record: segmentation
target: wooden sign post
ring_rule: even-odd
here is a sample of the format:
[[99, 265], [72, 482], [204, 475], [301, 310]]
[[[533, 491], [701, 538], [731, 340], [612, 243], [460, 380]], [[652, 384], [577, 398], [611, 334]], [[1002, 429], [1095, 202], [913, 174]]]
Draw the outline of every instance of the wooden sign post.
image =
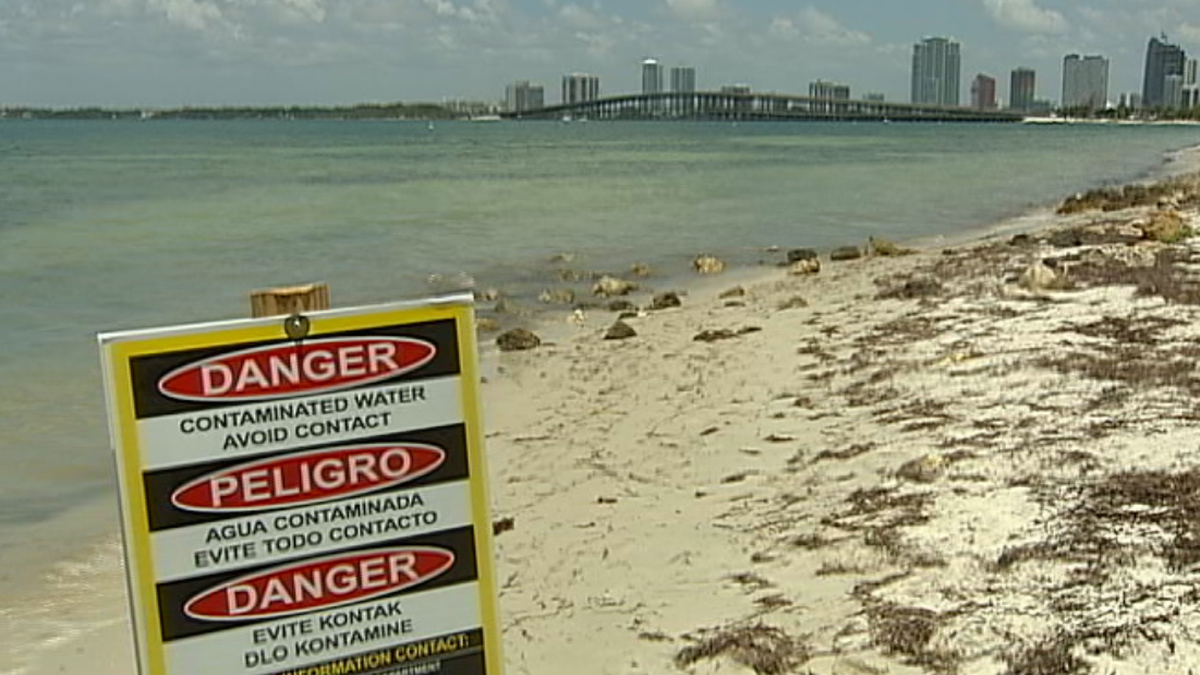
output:
[[251, 297], [252, 317], [257, 318], [271, 316], [293, 314], [330, 309], [330, 294], [328, 285], [324, 283], [313, 283], [297, 286], [266, 289], [252, 292]]

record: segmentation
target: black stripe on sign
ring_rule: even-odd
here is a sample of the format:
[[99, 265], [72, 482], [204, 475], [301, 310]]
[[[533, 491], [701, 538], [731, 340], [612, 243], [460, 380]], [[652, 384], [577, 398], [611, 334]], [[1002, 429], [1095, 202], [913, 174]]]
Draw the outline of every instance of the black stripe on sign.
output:
[[[232, 344], [209, 348], [178, 351], [134, 358], [129, 361], [134, 398], [135, 415], [137, 419], [252, 403], [247, 401], [213, 401], [199, 402], [178, 400], [162, 395], [157, 388], [161, 378], [180, 367], [216, 356], [252, 348], [293, 344], [303, 351], [305, 343], [284, 339]], [[457, 374], [461, 371], [457, 339], [456, 321], [452, 319], [316, 335], [310, 339], [383, 336], [416, 338], [432, 343], [437, 350], [433, 359], [421, 368], [381, 382], [374, 382], [349, 388], [344, 391]], [[317, 396], [331, 392], [315, 392], [301, 396]], [[278, 401], [289, 400], [281, 397]]]
[[[196, 619], [185, 614], [184, 607], [194, 597], [228, 582], [274, 568], [304, 564], [305, 557], [286, 561], [277, 561], [266, 565], [213, 575], [192, 578], [158, 585], [157, 591], [163, 640], [169, 641], [192, 636], [245, 627], [286, 618], [297, 619], [305, 614], [296, 614], [289, 617], [273, 617], [233, 621], [213, 621]], [[336, 555], [350, 555], [356, 552], [398, 546], [432, 546], [450, 550], [455, 554], [455, 561], [450, 569], [435, 578], [386, 596], [377, 596], [361, 602], [373, 602], [389, 597], [395, 598], [478, 579], [473, 528], [468, 526], [435, 534], [396, 540], [314, 555], [310, 559], [325, 558]], [[307, 613], [324, 611], [332, 608], [316, 608]], [[354, 607], [353, 603], [342, 608]]]
[[[283, 458], [296, 453], [322, 448], [388, 443], [402, 444], [406, 442], [427, 444], [439, 447], [447, 453], [444, 463], [430, 474], [385, 490], [350, 496], [345, 499], [375, 495], [458, 480], [469, 476], [469, 469], [465, 426], [458, 425], [359, 439], [332, 444], [308, 446], [271, 454], [258, 455], [232, 460], [217, 461], [144, 473], [143, 480], [150, 530], [154, 531], [220, 521], [266, 513], [302, 508], [309, 505], [297, 504], [283, 508], [211, 513], [186, 510], [175, 506], [171, 499], [174, 492], [194, 479], [240, 465], [275, 458]], [[342, 500], [332, 500], [321, 504], [333, 505]]]

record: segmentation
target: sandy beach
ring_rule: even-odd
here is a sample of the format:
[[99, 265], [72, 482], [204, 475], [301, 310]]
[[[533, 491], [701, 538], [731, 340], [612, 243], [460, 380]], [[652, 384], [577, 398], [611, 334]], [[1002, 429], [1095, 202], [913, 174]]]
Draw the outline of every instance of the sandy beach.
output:
[[[1196, 181], [1190, 179], [1147, 197], [1151, 205], [1089, 209], [1061, 217], [1054, 229], [956, 246], [834, 262], [823, 254], [816, 274], [796, 274], [785, 266], [763, 268], [752, 282], [724, 283], [719, 275], [681, 296], [680, 307], [638, 312], [624, 321], [637, 335], [604, 339], [617, 314], [594, 308], [555, 329], [556, 338], [533, 350], [500, 354], [484, 389], [507, 671], [515, 675], [697, 673], [904, 674], [1192, 673], [1200, 662], [1197, 565], [1200, 561], [1200, 440], [1195, 305], [1200, 304], [1200, 242], [1178, 227], [1197, 222]], [[29, 673], [128, 673], [134, 670], [124, 623], [116, 621], [43, 659]], [[646, 304], [653, 290], [630, 297]]]
[[[1194, 305], [1200, 298], [1189, 282], [1200, 246], [1146, 242], [1143, 231], [1163, 216], [1157, 206], [1065, 215], [1053, 231], [904, 256], [829, 262], [814, 276], [793, 276], [782, 270], [744, 288], [683, 298], [683, 306], [628, 319], [636, 337], [604, 341], [604, 326], [548, 347], [503, 357], [503, 376], [487, 385], [497, 517], [512, 518], [513, 528], [498, 538], [507, 657], [510, 673], [825, 673], [1191, 673], [1200, 661], [1194, 573], [1200, 557], [1200, 475], [1193, 457], [1197, 445]], [[1036, 280], [1026, 271], [1041, 260], [1054, 267]], [[1171, 201], [1190, 222], [1189, 195]]]

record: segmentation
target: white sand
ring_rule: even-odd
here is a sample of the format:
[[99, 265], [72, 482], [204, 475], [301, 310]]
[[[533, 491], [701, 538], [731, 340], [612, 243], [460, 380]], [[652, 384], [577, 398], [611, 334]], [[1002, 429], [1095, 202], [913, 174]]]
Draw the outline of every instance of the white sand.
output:
[[[1070, 664], [1082, 658], [1104, 673], [1187, 673], [1200, 664], [1200, 615], [1187, 518], [1200, 515], [1200, 480], [1187, 481], [1200, 440], [1199, 411], [1186, 387], [1200, 387], [1194, 368], [1195, 309], [1114, 285], [1031, 294], [1009, 284], [1031, 260], [1044, 256], [1152, 256], [1159, 246], [1056, 249], [1044, 244], [1024, 248], [996, 245], [830, 264], [816, 277], [795, 277], [771, 269], [741, 297], [721, 299], [711, 287], [684, 297], [684, 306], [629, 320], [639, 335], [619, 342], [601, 339], [612, 317], [596, 310], [567, 338], [533, 351], [503, 354], [484, 388], [495, 517], [511, 517], [516, 527], [496, 537], [507, 668], [512, 675], [673, 673], [679, 653], [696, 657], [686, 670], [699, 673], [745, 673], [772, 669], [772, 652], [785, 672], [858, 674], [930, 672], [939, 667], [1000, 675], [1010, 662]], [[81, 636], [27, 673], [126, 673], [134, 671], [123, 623]], [[939, 279], [944, 291], [924, 299], [878, 299], [879, 290], [910, 279], [915, 269]], [[710, 343], [692, 339], [704, 329], [761, 329]], [[809, 306], [780, 309], [799, 296]]]

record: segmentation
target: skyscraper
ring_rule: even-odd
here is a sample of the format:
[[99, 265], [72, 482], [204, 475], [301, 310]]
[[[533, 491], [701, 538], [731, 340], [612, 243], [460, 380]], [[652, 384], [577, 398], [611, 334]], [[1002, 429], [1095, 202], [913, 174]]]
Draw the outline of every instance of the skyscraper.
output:
[[574, 73], [563, 77], [562, 82], [562, 103], [566, 104], [579, 103], [598, 99], [600, 87], [599, 77], [587, 74]]
[[809, 97], [817, 100], [809, 103], [809, 110], [816, 112], [831, 113], [844, 112], [846, 105], [837, 101], [848, 101], [850, 97], [850, 89], [849, 85], [822, 80], [818, 80], [810, 83], [809, 88]]
[[1034, 106], [1036, 86], [1036, 74], [1034, 70], [1022, 67], [1012, 71], [1010, 81], [1010, 108], [1017, 111], [1030, 111]]
[[980, 73], [975, 78], [972, 83], [971, 91], [972, 101], [972, 107], [978, 109], [993, 109], [997, 108], [996, 92], [996, 80], [988, 75]]
[[1197, 80], [1198, 72], [1198, 63], [1196, 59], [1186, 59], [1183, 80], [1183, 87], [1181, 108], [1193, 108], [1200, 104], [1200, 91]]
[[670, 81], [671, 91], [677, 93], [691, 93], [696, 91], [696, 75], [694, 67], [679, 66], [670, 68]]
[[1165, 34], [1161, 39], [1152, 37], [1148, 44], [1145, 62], [1142, 97], [1142, 106], [1148, 109], [1170, 107], [1165, 97], [1168, 76], [1183, 76], [1186, 57], [1183, 49], [1167, 42]]
[[846, 100], [850, 99], [850, 89], [849, 85], [822, 80], [818, 80], [810, 83], [809, 88], [809, 94], [810, 98], [840, 100]]
[[1077, 53], [1065, 56], [1063, 63], [1061, 104], [1065, 108], [1081, 108], [1089, 110], [1103, 109], [1107, 105], [1108, 93], [1109, 61], [1100, 55], [1081, 57]]
[[507, 86], [506, 91], [506, 109], [511, 112], [521, 112], [544, 107], [544, 88], [540, 85], [531, 84], [528, 80], [519, 80]]
[[642, 62], [642, 94], [655, 94], [664, 92], [664, 68], [656, 59], [648, 58]]
[[914, 45], [912, 65], [911, 99], [913, 103], [958, 106], [959, 102], [961, 57], [959, 44], [949, 39], [940, 37], [930, 37]]

